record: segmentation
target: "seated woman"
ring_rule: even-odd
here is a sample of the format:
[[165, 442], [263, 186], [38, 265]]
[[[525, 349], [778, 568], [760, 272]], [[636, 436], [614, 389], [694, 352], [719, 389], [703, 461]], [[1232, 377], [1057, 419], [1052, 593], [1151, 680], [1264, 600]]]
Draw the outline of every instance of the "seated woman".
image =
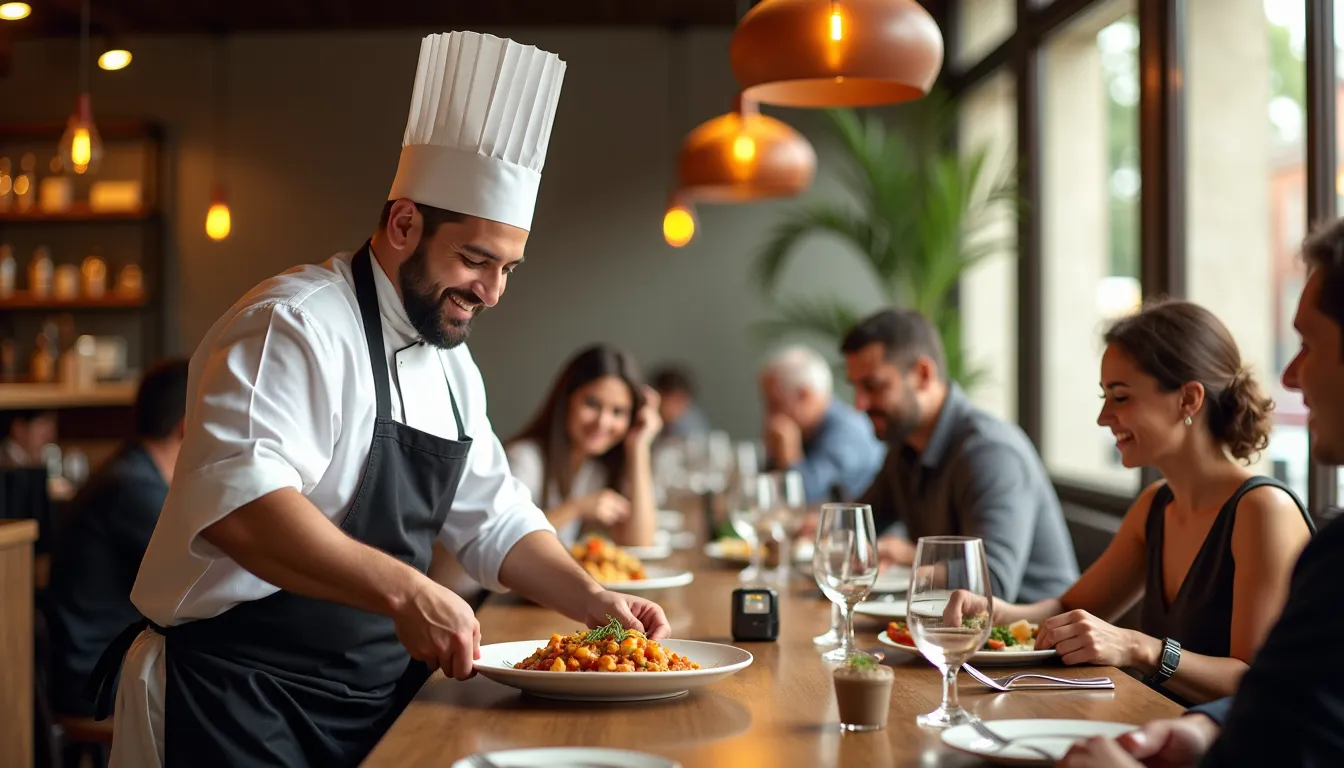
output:
[[[995, 601], [994, 622], [1001, 625], [1021, 619], [1040, 624], [1036, 648], [1057, 650], [1064, 663], [1109, 665], [1137, 670], [1149, 684], [1182, 704], [1199, 703], [1231, 695], [1284, 604], [1293, 564], [1316, 528], [1298, 498], [1277, 480], [1252, 474], [1244, 465], [1269, 443], [1272, 404], [1242, 364], [1237, 346], [1225, 326], [1208, 311], [1190, 302], [1160, 303], [1117, 322], [1105, 335], [1106, 348], [1101, 363], [1102, 408], [1097, 423], [1112, 430], [1124, 467], [1154, 466], [1164, 478], [1145, 489], [1128, 511], [1115, 538], [1101, 556], [1062, 597], [1020, 606]], [[1111, 625], [1142, 598], [1140, 632]], [[1164, 652], [1178, 661], [1169, 679], [1162, 668]]]
[[643, 384], [633, 358], [609, 345], [596, 345], [580, 351], [566, 364], [532, 422], [505, 445], [512, 474], [530, 488], [534, 502], [545, 511], [563, 543], [571, 546], [585, 529], [603, 531], [621, 546], [652, 546], [656, 527], [656, 510], [649, 448], [661, 427], [658, 394]]

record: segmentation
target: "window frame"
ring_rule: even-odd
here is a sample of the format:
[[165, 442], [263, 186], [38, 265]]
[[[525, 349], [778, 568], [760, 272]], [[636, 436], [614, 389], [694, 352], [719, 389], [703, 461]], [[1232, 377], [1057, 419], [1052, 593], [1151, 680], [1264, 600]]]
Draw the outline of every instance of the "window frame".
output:
[[[1018, 344], [1018, 421], [1039, 450], [1043, 432], [1043, 299], [1041, 201], [1042, 128], [1041, 55], [1050, 36], [1080, 15], [1109, 0], [1054, 0], [1044, 7], [1034, 0], [1016, 0], [1015, 26], [1007, 40], [977, 60], [959, 68], [954, 54], [940, 76], [941, 85], [956, 99], [1004, 69], [1010, 69], [1016, 85], [1018, 183], [1027, 213], [1020, 218], [1018, 236], [1018, 336], [1028, 342]], [[1186, 105], [1181, 86], [1186, 54], [1186, 0], [1138, 0], [1140, 71], [1160, 73], [1140, 80], [1140, 171], [1144, 181], [1140, 207], [1140, 278], [1144, 298], [1161, 295], [1179, 298], [1186, 296]], [[1336, 217], [1336, 92], [1334, 24], [1335, 0], [1304, 0], [1306, 8], [1307, 167], [1306, 229]], [[1333, 515], [1339, 505], [1336, 467], [1317, 464], [1308, 457], [1309, 509], [1319, 520]], [[1122, 515], [1133, 498], [1055, 479], [1062, 499]], [[958, 1], [946, 0], [933, 8], [951, 52], [957, 48]], [[1144, 468], [1143, 485], [1157, 479], [1156, 470]]]

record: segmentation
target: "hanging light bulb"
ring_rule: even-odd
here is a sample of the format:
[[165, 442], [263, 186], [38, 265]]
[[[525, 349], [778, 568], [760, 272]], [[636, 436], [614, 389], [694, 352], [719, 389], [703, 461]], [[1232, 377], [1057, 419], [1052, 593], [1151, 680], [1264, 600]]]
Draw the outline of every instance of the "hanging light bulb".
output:
[[815, 151], [804, 137], [785, 123], [760, 113], [755, 103], [738, 95], [732, 111], [703, 122], [686, 136], [678, 153], [676, 189], [687, 198], [712, 203], [735, 203], [796, 196], [805, 191], [813, 181], [816, 164]]
[[59, 146], [59, 153], [63, 166], [77, 174], [90, 173], [96, 171], [103, 154], [103, 143], [92, 118], [90, 94], [83, 92], [77, 98], [75, 110], [67, 121], [67, 125]]
[[842, 19], [839, 7], [835, 0], [831, 0], [830, 31], [830, 36], [832, 41], [841, 41], [843, 37]]
[[206, 233], [212, 240], [221, 241], [227, 238], [231, 231], [231, 215], [222, 186], [216, 185], [212, 198], [212, 201], [207, 213], [205, 225]]
[[6, 2], [0, 5], [0, 19], [9, 21], [20, 20], [29, 16], [31, 12], [31, 7], [28, 3], [22, 2]]
[[674, 195], [665, 214], [663, 224], [663, 230], [665, 241], [673, 247], [678, 248], [683, 247], [691, 241], [696, 231], [696, 220], [693, 208], [690, 203], [684, 200], [680, 196]]
[[112, 71], [123, 69], [131, 63], [132, 59], [132, 54], [127, 50], [118, 48], [114, 48], [105, 51], [98, 57], [98, 64], [101, 69]]

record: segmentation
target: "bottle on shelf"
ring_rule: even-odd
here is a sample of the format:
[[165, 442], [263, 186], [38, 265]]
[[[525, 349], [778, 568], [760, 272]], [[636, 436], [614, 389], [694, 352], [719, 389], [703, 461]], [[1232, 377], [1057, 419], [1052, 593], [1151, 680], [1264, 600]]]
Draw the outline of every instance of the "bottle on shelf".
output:
[[12, 246], [8, 243], [0, 244], [0, 298], [8, 298], [12, 297], [17, 287], [17, 264], [13, 254]]
[[19, 212], [27, 212], [33, 207], [36, 197], [36, 183], [35, 173], [36, 159], [34, 154], [30, 152], [23, 155], [20, 162], [21, 173], [16, 176], [13, 183], [13, 190]]
[[11, 174], [12, 166], [9, 157], [0, 157], [0, 212], [7, 212], [11, 210], [14, 204], [14, 179]]
[[62, 301], [70, 301], [78, 298], [80, 289], [80, 271], [74, 264], [62, 264], [55, 267], [52, 284], [52, 294], [55, 299]]
[[51, 296], [54, 269], [49, 249], [44, 245], [35, 250], [29, 265], [29, 290], [34, 298], [43, 299]]
[[17, 346], [13, 339], [7, 338], [0, 341], [0, 382], [9, 383], [17, 382], [19, 376], [19, 370]]
[[84, 259], [81, 268], [83, 279], [84, 295], [90, 298], [100, 298], [105, 295], [107, 286], [107, 264], [96, 251]]
[[55, 379], [56, 357], [52, 349], [52, 342], [46, 333], [39, 333], [36, 338], [34, 349], [30, 358], [30, 373], [33, 381], [39, 383], [52, 383]]

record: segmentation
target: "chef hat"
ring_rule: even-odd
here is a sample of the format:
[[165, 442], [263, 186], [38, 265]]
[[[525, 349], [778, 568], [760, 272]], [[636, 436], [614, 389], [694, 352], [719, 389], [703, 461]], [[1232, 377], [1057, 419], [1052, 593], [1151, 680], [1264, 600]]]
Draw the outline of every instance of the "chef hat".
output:
[[557, 55], [488, 34], [457, 31], [423, 38], [400, 160], [388, 199], [408, 198], [419, 203], [500, 222], [530, 230], [534, 208], [566, 64]]

